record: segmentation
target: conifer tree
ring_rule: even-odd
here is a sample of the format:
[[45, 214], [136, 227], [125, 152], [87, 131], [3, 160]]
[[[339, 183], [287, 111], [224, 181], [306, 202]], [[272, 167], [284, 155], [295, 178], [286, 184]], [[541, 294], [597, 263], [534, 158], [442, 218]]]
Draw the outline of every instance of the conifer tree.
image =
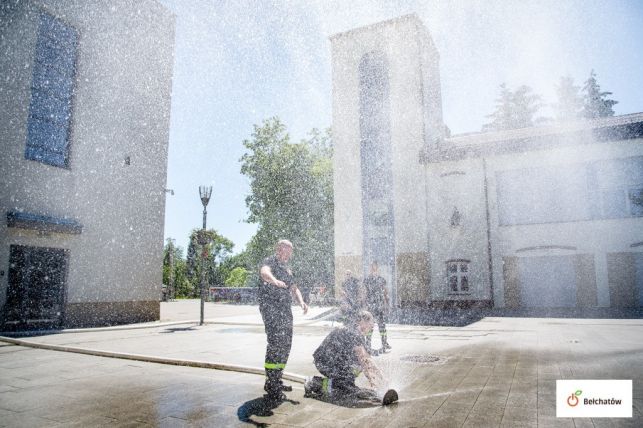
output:
[[612, 107], [619, 102], [606, 97], [613, 94], [607, 91], [601, 92], [600, 85], [597, 83], [595, 71], [592, 69], [589, 77], [585, 83], [583, 88], [584, 96], [583, 116], [587, 118], [592, 118], [613, 116], [615, 113]]
[[540, 96], [532, 93], [532, 89], [525, 85], [520, 86], [514, 91], [509, 90], [504, 83], [500, 85], [500, 95], [496, 100], [496, 107], [494, 112], [487, 116], [492, 121], [482, 126], [483, 131], [495, 131], [522, 128], [534, 125], [534, 117], [540, 107]]
[[559, 83], [556, 87], [557, 103], [553, 104], [557, 120], [560, 121], [576, 120], [582, 117], [583, 109], [583, 98], [580, 93], [580, 86], [575, 85], [572, 77], [568, 76], [560, 77]]

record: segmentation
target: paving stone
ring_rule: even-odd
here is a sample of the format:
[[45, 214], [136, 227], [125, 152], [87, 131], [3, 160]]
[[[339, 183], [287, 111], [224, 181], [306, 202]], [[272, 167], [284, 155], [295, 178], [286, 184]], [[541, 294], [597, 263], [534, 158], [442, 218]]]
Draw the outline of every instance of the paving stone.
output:
[[591, 420], [593, 423], [595, 428], [640, 428], [643, 424], [643, 419], [639, 418], [592, 418]]
[[302, 427], [306, 426], [312, 422], [321, 419], [325, 413], [323, 409], [315, 408], [312, 405], [307, 408], [303, 408], [300, 410], [291, 414], [286, 415], [283, 419], [277, 421], [277, 423], [283, 423], [284, 425]]
[[338, 426], [346, 426], [360, 428], [358, 427], [379, 428], [383, 428], [394, 427], [396, 428], [400, 425], [395, 425], [393, 421], [394, 419], [387, 415], [371, 416], [360, 415], [348, 420], [341, 421], [337, 421]]
[[78, 415], [72, 420], [67, 421], [60, 423], [47, 426], [50, 428], [64, 428], [68, 427], [73, 428], [84, 428], [88, 427], [97, 428], [103, 428], [119, 426], [122, 425], [120, 421], [115, 419], [107, 418], [101, 416], [95, 415]]
[[32, 427], [37, 428], [48, 427], [56, 424], [56, 422], [54, 421], [42, 418], [23, 412], [12, 412], [14, 413], [5, 414], [0, 421], [0, 427], [11, 427], [30, 428]]
[[507, 406], [505, 409], [502, 420], [503, 424], [511, 422], [527, 422], [536, 425], [538, 417], [536, 408], [531, 408], [511, 407]]
[[501, 428], [532, 428], [538, 426], [536, 420], [504, 420], [504, 418], [500, 425]]
[[[262, 397], [263, 376], [147, 363], [0, 345], [0, 427], [11, 421], [16, 426], [248, 426], [248, 419], [273, 426], [356, 427], [441, 426], [572, 426], [589, 426], [584, 422], [606, 426], [643, 426], [640, 416], [643, 397], [643, 361], [637, 352], [643, 332], [640, 320], [553, 320], [493, 318], [463, 327], [429, 327], [391, 326], [391, 337], [395, 339], [395, 350], [374, 360], [397, 383], [402, 401], [386, 408], [350, 409], [305, 398], [300, 384], [295, 383], [295, 391], [286, 395], [295, 402], [285, 402], [266, 415], [245, 414], [248, 404]], [[265, 338], [256, 307], [218, 305], [216, 309], [229, 315], [220, 319], [254, 322], [254, 326], [208, 324], [171, 333], [165, 328], [61, 334], [32, 338], [40, 342], [236, 364], [261, 367], [265, 348]], [[634, 372], [634, 418], [626, 420], [555, 419], [555, 380], [563, 378], [632, 378]], [[288, 371], [306, 375], [316, 374], [310, 355], [332, 326], [322, 321], [319, 325], [297, 326]], [[406, 354], [439, 355], [443, 360], [438, 365], [420, 365], [399, 361]], [[568, 338], [578, 338], [583, 346], [572, 346]]]
[[[340, 427], [349, 426], [348, 424], [340, 423], [336, 421], [332, 421], [323, 419], [319, 419], [314, 421], [307, 425], [308, 428], [336, 428]], [[363, 426], [367, 426], [372, 427], [374, 426], [370, 424], [366, 424]]]
[[463, 427], [470, 428], [474, 428], [485, 427], [483, 428], [499, 427], [501, 423], [502, 418], [502, 414], [499, 415], [495, 414], [484, 415], [482, 414], [470, 414], [464, 422]]
[[463, 425], [466, 417], [466, 415], [450, 414], [444, 414], [437, 412], [424, 426], [428, 427], [443, 428], [447, 428], [458, 427]]
[[535, 394], [522, 393], [520, 392], [512, 393], [510, 392], [507, 398], [507, 407], [511, 407], [532, 408], [536, 409], [538, 404], [538, 396]]
[[506, 407], [504, 402], [501, 403], [492, 401], [477, 401], [474, 406], [471, 410], [471, 414], [490, 415], [503, 415]]
[[1, 385], [0, 386], [0, 394], [6, 392], [10, 392], [15, 391], [19, 388], [6, 384], [8, 385], [3, 384]]
[[556, 405], [553, 403], [548, 403], [544, 404], [539, 402], [538, 409], [537, 408], [538, 418], [545, 417], [555, 417], [556, 415]]
[[572, 420], [575, 427], [576, 428], [594, 428], [594, 424], [592, 419], [588, 418], [573, 418], [575, 419], [567, 418], [559, 418], [557, 419], [566, 420]]

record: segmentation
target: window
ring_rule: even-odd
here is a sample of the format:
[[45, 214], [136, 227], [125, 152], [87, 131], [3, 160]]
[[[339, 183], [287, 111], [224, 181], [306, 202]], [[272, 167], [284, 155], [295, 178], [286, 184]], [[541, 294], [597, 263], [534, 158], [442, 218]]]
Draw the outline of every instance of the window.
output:
[[31, 99], [28, 119], [25, 158], [60, 167], [68, 167], [69, 161], [68, 154], [72, 96], [74, 89], [74, 82], [78, 35], [74, 29], [44, 12], [40, 17], [40, 25], [37, 39], [31, 89]]
[[630, 188], [628, 192], [628, 200], [630, 209], [629, 211], [631, 216], [643, 216], [643, 186], [638, 188]]
[[529, 224], [623, 218], [643, 216], [643, 156], [603, 160], [585, 163], [501, 171], [496, 174], [499, 219], [501, 225]]
[[571, 221], [587, 220], [591, 218], [589, 203], [587, 171], [584, 164], [570, 164], [572, 165], [549, 166], [502, 171], [496, 174], [498, 198], [498, 208], [501, 225], [530, 224]]
[[362, 243], [365, 259], [376, 259], [381, 261], [394, 259], [394, 227], [392, 189], [391, 149], [388, 62], [382, 52], [370, 52], [363, 56], [358, 67], [359, 81], [359, 109], [361, 200], [362, 205], [364, 232]]
[[446, 262], [447, 268], [447, 280], [450, 293], [470, 293], [468, 278], [469, 268], [469, 260], [453, 260]]

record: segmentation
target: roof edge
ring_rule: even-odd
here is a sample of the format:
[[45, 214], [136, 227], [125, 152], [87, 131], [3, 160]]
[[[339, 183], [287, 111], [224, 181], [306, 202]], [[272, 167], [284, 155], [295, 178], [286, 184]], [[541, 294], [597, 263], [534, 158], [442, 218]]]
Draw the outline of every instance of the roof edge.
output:
[[384, 27], [398, 22], [409, 21], [414, 21], [420, 24], [422, 28], [428, 31], [419, 17], [416, 12], [408, 14], [386, 20], [377, 22], [348, 30], [330, 35], [329, 39], [333, 40], [342, 37], [356, 33], [360, 33], [366, 31], [371, 30], [378, 27]]
[[591, 130], [620, 125], [626, 125], [641, 122], [643, 122], [643, 112], [636, 112], [623, 115], [556, 123], [539, 126], [498, 131], [457, 134], [445, 139], [446, 144], [450, 143], [454, 145], [462, 145], [484, 143], [553, 135], [557, 135], [586, 130]]

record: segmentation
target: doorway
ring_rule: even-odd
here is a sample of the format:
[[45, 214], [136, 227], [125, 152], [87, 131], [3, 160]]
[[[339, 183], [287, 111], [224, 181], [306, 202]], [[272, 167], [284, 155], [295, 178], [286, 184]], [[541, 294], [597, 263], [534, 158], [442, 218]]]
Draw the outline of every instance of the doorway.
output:
[[544, 256], [542, 257], [523, 257], [519, 259], [520, 299], [523, 307], [576, 307], [576, 275], [573, 258], [569, 256]]
[[10, 248], [10, 259], [7, 296], [6, 304], [3, 313], [3, 330], [9, 331], [24, 330], [36, 330], [61, 328], [63, 323], [66, 288], [66, 282], [69, 251], [64, 249], [13, 245]]

